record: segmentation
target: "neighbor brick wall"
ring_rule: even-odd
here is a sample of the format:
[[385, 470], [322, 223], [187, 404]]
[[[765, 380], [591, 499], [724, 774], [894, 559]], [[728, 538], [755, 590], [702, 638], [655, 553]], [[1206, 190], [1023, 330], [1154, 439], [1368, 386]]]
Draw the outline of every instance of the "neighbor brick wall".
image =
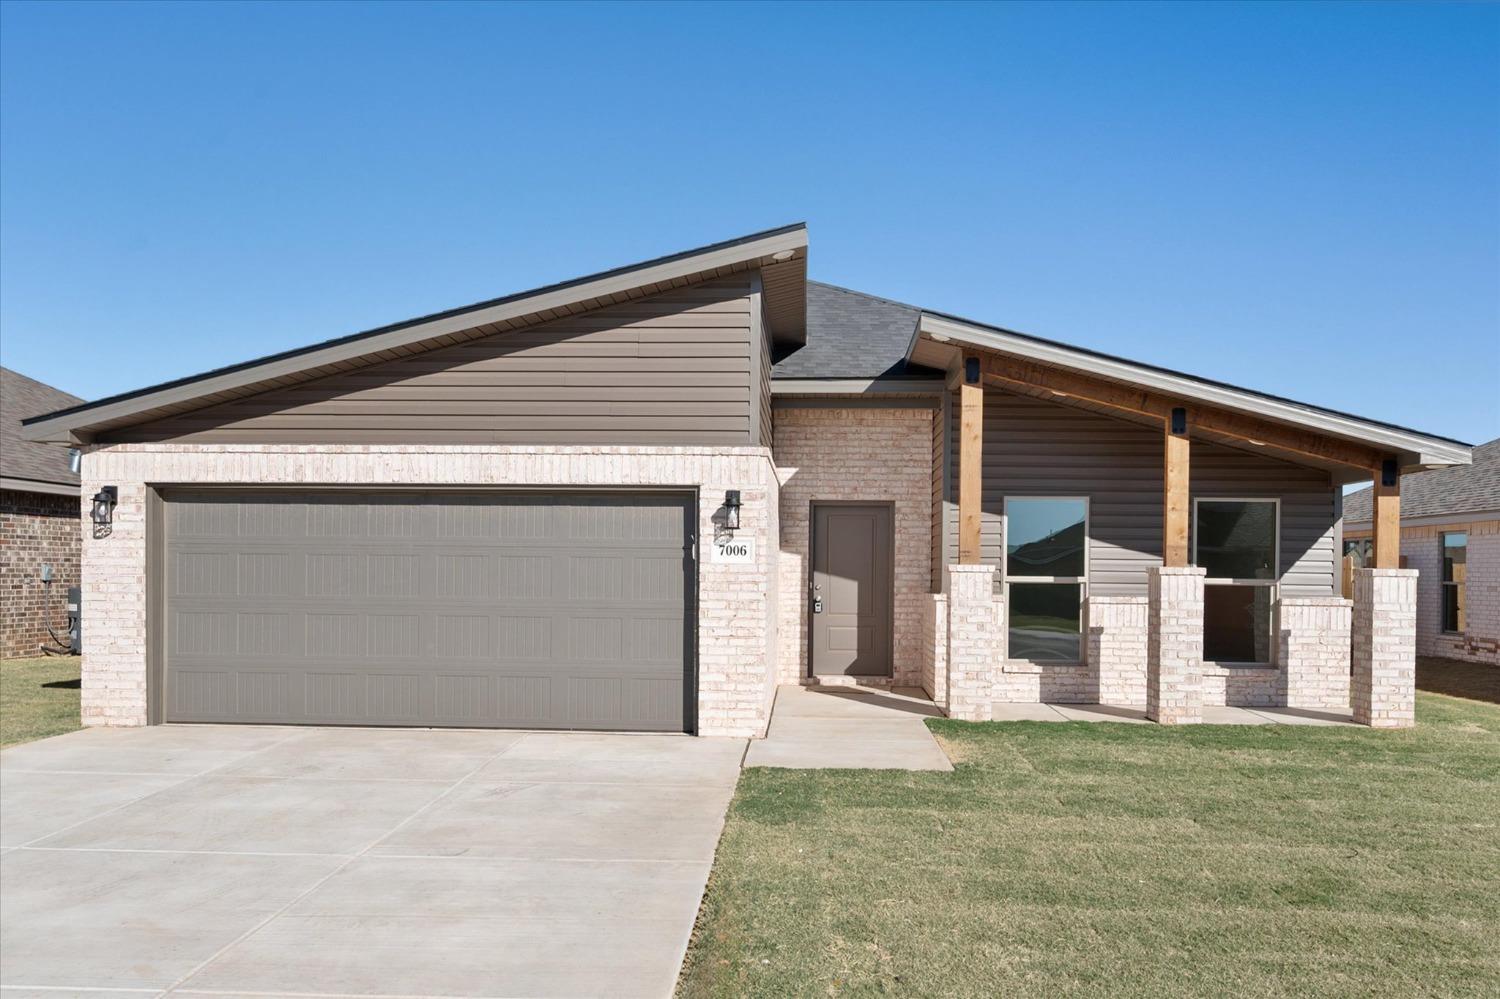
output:
[[763, 736], [774, 689], [776, 653], [776, 555], [777, 483], [767, 449], [748, 447], [518, 447], [492, 446], [120, 444], [88, 448], [83, 456], [83, 495], [91, 495], [103, 484], [117, 485], [120, 493], [110, 536], [84, 539], [82, 572], [86, 615], [83, 673], [83, 719], [87, 725], [142, 725], [147, 719], [145, 484], [364, 485], [415, 485], [698, 488], [700, 540], [713, 537], [712, 519], [727, 489], [742, 490], [741, 536], [755, 539], [757, 562], [751, 565], [715, 565], [700, 544], [698, 604], [699, 730], [705, 736]]
[[[79, 584], [81, 507], [78, 495], [58, 495], [0, 489], [0, 658], [38, 656], [44, 646], [52, 645], [48, 625], [66, 642], [66, 601], [68, 588]], [[49, 585], [41, 582], [42, 565], [53, 566], [53, 580]]]
[[931, 668], [924, 640], [930, 607], [932, 490], [931, 475], [934, 409], [788, 408], [775, 410], [773, 454], [780, 483], [780, 682], [795, 683], [807, 676], [810, 513], [814, 501], [868, 501], [894, 504], [892, 525], [894, 535], [893, 674], [896, 685], [922, 686], [924, 670]]
[[[1500, 666], [1500, 521], [1488, 520], [1435, 525], [1402, 526], [1401, 553], [1404, 567], [1418, 571], [1417, 619], [1417, 653]], [[1467, 625], [1462, 635], [1442, 632], [1441, 599], [1441, 533], [1463, 531], [1468, 533], [1468, 558], [1467, 579], [1464, 585]], [[1369, 538], [1369, 529], [1346, 530], [1344, 539]]]

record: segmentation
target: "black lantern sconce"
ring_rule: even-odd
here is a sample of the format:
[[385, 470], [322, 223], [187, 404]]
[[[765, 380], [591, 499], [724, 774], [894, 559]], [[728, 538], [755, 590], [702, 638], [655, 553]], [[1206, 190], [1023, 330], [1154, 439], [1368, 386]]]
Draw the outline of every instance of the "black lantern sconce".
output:
[[739, 490], [728, 490], [725, 495], [723, 527], [728, 530], [737, 530], [740, 526], [741, 494]]
[[113, 511], [118, 502], [118, 487], [110, 485], [102, 487], [92, 500], [91, 519], [97, 531], [107, 529], [112, 523]]

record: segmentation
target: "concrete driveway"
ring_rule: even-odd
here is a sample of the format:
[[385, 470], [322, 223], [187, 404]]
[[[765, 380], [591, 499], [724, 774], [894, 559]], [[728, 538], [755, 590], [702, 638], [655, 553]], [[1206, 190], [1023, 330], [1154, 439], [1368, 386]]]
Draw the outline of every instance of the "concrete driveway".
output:
[[0, 763], [0, 999], [88, 990], [91, 996], [166, 994], [371, 996], [667, 996], [673, 990], [745, 747], [744, 741], [684, 737], [496, 732], [164, 726], [130, 730], [88, 730], [5, 750]]

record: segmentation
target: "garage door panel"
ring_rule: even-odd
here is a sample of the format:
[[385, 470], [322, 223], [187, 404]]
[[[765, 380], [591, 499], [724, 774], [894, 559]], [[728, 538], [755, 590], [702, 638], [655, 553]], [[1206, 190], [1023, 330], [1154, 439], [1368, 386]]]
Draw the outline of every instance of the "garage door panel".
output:
[[244, 494], [168, 498], [166, 720], [545, 727], [683, 729], [687, 716], [691, 638], [687, 615], [689, 499], [680, 497], [417, 493], [411, 494]]

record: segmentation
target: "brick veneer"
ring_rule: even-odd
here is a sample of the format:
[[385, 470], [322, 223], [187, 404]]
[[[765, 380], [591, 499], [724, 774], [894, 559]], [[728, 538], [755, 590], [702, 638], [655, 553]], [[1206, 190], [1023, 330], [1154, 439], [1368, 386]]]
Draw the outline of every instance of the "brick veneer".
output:
[[1280, 686], [1278, 702], [1290, 707], [1345, 713], [1350, 710], [1350, 662], [1352, 615], [1352, 601], [1337, 597], [1283, 597], [1277, 603], [1275, 632]]
[[1417, 585], [1418, 572], [1413, 569], [1359, 569], [1354, 571], [1353, 636], [1353, 672], [1351, 684], [1351, 703], [1354, 721], [1380, 728], [1408, 727], [1414, 724]]
[[948, 572], [947, 714], [952, 718], [973, 721], [991, 720], [997, 684], [997, 675], [1002, 657], [1004, 632], [1003, 601], [996, 599], [994, 593], [995, 567], [990, 565], [949, 565]]
[[1148, 571], [1148, 643], [1146, 716], [1164, 725], [1201, 722], [1203, 698], [1202, 683], [1204, 616], [1204, 569], [1197, 567], [1173, 567], [1151, 566]]
[[928, 594], [928, 602], [923, 624], [923, 657], [921, 686], [937, 705], [946, 705], [948, 673], [947, 661], [949, 616], [947, 595], [942, 593]]
[[930, 658], [923, 637], [930, 615], [933, 409], [787, 408], [775, 412], [774, 457], [780, 482], [780, 674], [780, 682], [795, 683], [808, 675], [808, 602], [806, 598], [810, 544], [810, 509], [814, 501], [861, 501], [893, 503], [894, 681], [897, 685], [922, 686]]
[[763, 736], [774, 691], [777, 616], [776, 553], [778, 486], [767, 448], [403, 446], [128, 444], [88, 448], [83, 458], [83, 495], [91, 495], [103, 484], [117, 485], [120, 495], [109, 537], [84, 537], [82, 573], [86, 619], [83, 671], [83, 720], [86, 725], [141, 725], [147, 721], [145, 484], [364, 485], [420, 485], [697, 488], [700, 492], [699, 537], [712, 538], [712, 519], [727, 489], [742, 490], [741, 535], [756, 540], [755, 565], [719, 565], [700, 557], [698, 598], [699, 732], [709, 736]]
[[1094, 686], [1092, 699], [1102, 704], [1132, 706], [1146, 703], [1149, 611], [1147, 597], [1124, 596], [1120, 597], [1090, 597], [1087, 602], [1087, 655]]
[[[0, 489], [0, 658], [38, 656], [44, 646], [53, 645], [48, 626], [65, 640], [65, 605], [68, 588], [80, 584], [80, 498], [76, 495], [60, 495]], [[51, 564], [54, 575], [51, 584], [41, 582], [42, 565]]]

